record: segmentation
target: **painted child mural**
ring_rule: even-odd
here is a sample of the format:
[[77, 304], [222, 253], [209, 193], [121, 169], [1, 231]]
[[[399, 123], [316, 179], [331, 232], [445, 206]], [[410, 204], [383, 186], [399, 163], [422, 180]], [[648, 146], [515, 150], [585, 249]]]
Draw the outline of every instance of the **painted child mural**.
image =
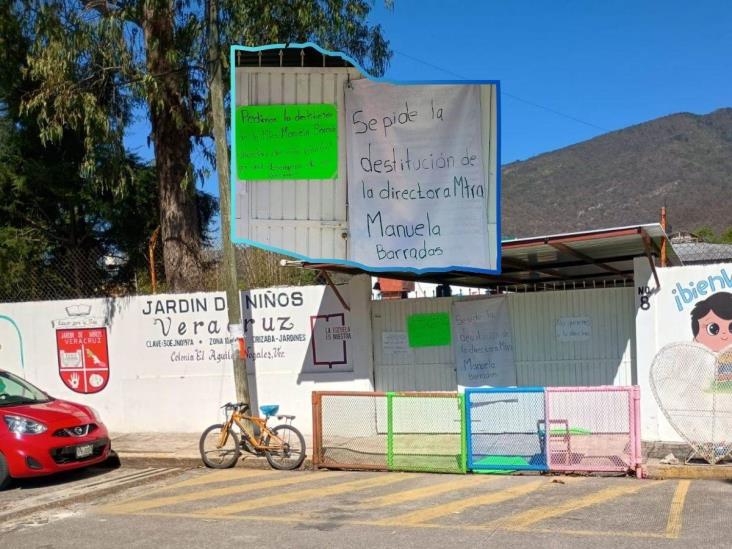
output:
[[[724, 292], [718, 292], [695, 305], [691, 313], [691, 324], [694, 341], [703, 345], [715, 353], [719, 353], [732, 344], [732, 293]], [[718, 356], [717, 381], [732, 381], [732, 348]]]
[[[653, 358], [650, 368], [649, 384], [658, 407], [675, 433], [692, 447], [692, 456], [699, 457], [712, 464], [732, 458], [732, 279], [730, 266], [693, 266], [663, 271], [653, 322], [656, 340], [662, 345]], [[659, 422], [657, 436], [670, 436], [663, 422]]]

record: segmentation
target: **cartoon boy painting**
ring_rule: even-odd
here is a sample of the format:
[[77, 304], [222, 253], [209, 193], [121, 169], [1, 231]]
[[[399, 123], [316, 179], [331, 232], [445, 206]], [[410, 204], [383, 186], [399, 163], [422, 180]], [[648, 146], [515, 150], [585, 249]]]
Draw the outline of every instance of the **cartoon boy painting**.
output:
[[[718, 292], [704, 300], [697, 303], [691, 313], [694, 341], [704, 345], [712, 351], [718, 353], [732, 344], [732, 293]], [[732, 381], [732, 353], [726, 353], [718, 358], [718, 364], [717, 381]]]

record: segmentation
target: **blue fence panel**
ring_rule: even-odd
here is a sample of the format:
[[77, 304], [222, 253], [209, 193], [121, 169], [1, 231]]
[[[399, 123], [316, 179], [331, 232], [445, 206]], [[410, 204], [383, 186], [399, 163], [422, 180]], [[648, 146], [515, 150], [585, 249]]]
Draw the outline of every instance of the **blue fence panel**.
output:
[[545, 391], [544, 387], [519, 387], [517, 388], [480, 388], [466, 389], [465, 394], [467, 437], [468, 469], [476, 471], [494, 470], [499, 471], [530, 470], [548, 471], [545, 438], [546, 407]]

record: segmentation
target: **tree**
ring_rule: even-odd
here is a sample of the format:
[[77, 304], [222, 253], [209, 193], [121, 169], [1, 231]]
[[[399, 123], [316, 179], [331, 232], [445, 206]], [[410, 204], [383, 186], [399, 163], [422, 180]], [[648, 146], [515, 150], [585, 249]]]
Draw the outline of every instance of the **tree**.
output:
[[46, 0], [40, 3], [27, 0], [15, 4], [24, 6], [28, 24], [33, 30], [33, 41], [30, 49], [28, 77], [39, 84], [24, 100], [25, 112], [37, 116], [43, 143], [59, 142], [64, 132], [72, 129], [85, 135], [82, 174], [93, 181], [106, 174], [119, 181], [125, 167], [123, 138], [135, 108], [143, 105], [149, 114], [152, 128], [151, 137], [154, 146], [159, 218], [167, 283], [176, 291], [198, 288], [202, 277], [201, 245], [202, 241], [191, 157], [192, 139], [203, 137], [198, 113], [204, 101], [195, 95], [190, 53], [197, 48], [198, 20], [183, 9], [176, 13], [172, 1], [156, 0], [111, 2], [68, 0]]
[[[124, 151], [122, 141], [134, 107], [143, 105], [150, 117], [157, 170], [161, 228], [166, 279], [175, 291], [198, 288], [202, 274], [195, 189], [196, 174], [191, 163], [192, 148], [197, 147], [211, 159], [209, 120], [210, 108], [209, 85], [212, 66], [206, 40], [206, 11], [199, 2], [163, 0], [13, 0], [26, 8], [35, 35], [29, 58], [29, 76], [40, 84], [24, 103], [28, 112], [37, 113], [43, 142], [59, 140], [66, 128], [85, 131], [84, 163], [85, 175], [95, 178], [100, 168], [99, 145], [104, 143], [108, 153], [107, 166], [121, 168]], [[222, 25], [218, 60], [225, 65], [230, 42], [247, 44], [314, 39], [326, 47], [343, 49], [377, 72], [383, 71], [390, 52], [378, 26], [368, 26], [369, 4], [362, 0], [298, 0], [280, 1], [258, 0], [221, 0], [217, 9]], [[112, 104], [102, 105], [100, 99], [110, 99]]]
[[714, 230], [707, 226], [705, 226], [698, 229], [694, 232], [702, 241], [711, 243], [728, 244], [732, 244], [732, 226], [730, 226], [725, 230], [724, 230], [717, 235]]
[[[159, 222], [159, 203], [155, 167], [142, 163], [137, 157], [116, 149], [104, 140], [98, 142], [83, 128], [65, 127], [54, 139], [41, 142], [42, 129], [35, 114], [23, 109], [23, 99], [38, 93], [39, 82], [31, 77], [27, 65], [28, 54], [35, 37], [35, 18], [30, 4], [15, 2], [0, 6], [0, 180], [0, 273], [0, 293], [7, 299], [39, 299], [99, 295], [128, 288], [141, 272], [147, 271], [147, 240]], [[198, 233], [207, 239], [205, 228], [216, 210], [212, 197], [198, 193], [199, 222]], [[96, 106], [114, 114], [117, 107], [113, 88], [101, 86], [96, 89]], [[90, 158], [98, 163], [92, 173], [83, 162]], [[114, 262], [115, 268], [109, 268], [109, 262]], [[53, 108], [45, 110], [53, 116]]]

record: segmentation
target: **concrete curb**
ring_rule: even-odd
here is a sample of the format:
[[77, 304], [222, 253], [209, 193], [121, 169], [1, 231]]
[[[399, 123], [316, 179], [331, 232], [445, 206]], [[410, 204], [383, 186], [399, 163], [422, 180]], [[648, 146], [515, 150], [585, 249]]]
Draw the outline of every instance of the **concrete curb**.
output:
[[[154, 467], [165, 468], [175, 467], [176, 468], [187, 469], [206, 468], [199, 456], [192, 456], [188, 455], [182, 456], [168, 453], [138, 452], [127, 452], [118, 450], [117, 454], [122, 465], [132, 468]], [[264, 457], [242, 455], [237, 462], [236, 467], [268, 470], [272, 468]], [[311, 460], [307, 456], [300, 469], [311, 469]]]
[[679, 464], [675, 465], [657, 464], [646, 464], [644, 468], [646, 478], [659, 480], [674, 479], [703, 480], [732, 480], [732, 466], [728, 465], [693, 465]]

